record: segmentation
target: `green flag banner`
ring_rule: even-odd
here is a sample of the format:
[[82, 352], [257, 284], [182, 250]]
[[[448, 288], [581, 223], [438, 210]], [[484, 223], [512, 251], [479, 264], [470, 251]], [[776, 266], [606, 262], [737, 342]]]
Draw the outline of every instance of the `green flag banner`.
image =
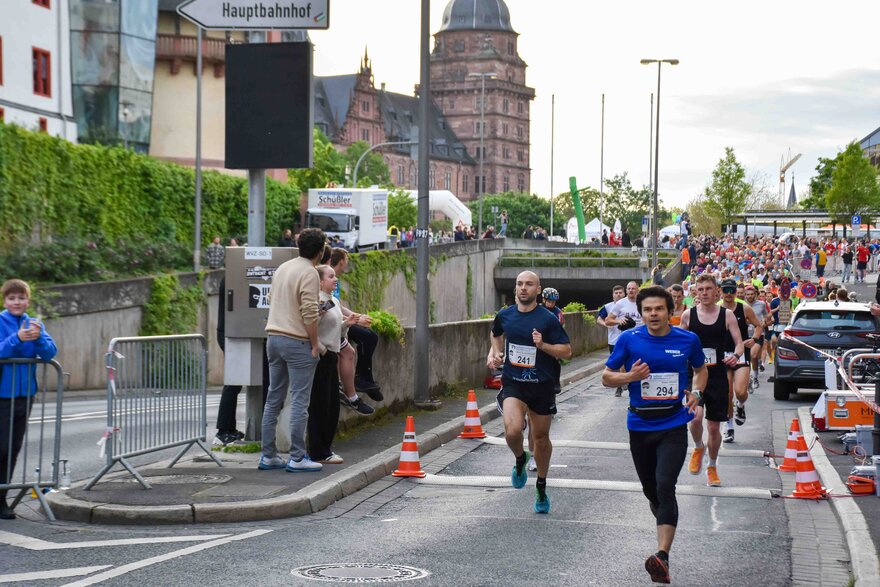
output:
[[578, 225], [578, 229], [579, 243], [584, 243], [586, 239], [585, 230], [585, 223], [583, 209], [575, 177], [570, 177], [570, 188], [574, 207]]

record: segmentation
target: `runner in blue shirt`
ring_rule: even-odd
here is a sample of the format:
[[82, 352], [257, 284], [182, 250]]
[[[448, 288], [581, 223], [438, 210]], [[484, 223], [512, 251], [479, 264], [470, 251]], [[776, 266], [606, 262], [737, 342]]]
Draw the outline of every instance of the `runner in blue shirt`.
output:
[[[631, 403], [627, 420], [632, 458], [645, 495], [648, 499], [657, 524], [658, 552], [647, 558], [645, 567], [654, 582], [669, 583], [669, 554], [677, 527], [678, 513], [675, 486], [687, 454], [687, 423], [692, 419], [708, 380], [708, 372], [700, 340], [696, 334], [668, 325], [674, 306], [671, 294], [661, 287], [653, 286], [641, 290], [635, 299], [644, 324], [622, 334], [606, 364], [601, 383], [608, 388], [627, 384]], [[687, 390], [688, 366], [694, 369], [693, 390]]]
[[537, 472], [535, 511], [539, 513], [549, 513], [550, 501], [546, 493], [546, 481], [552, 450], [549, 434], [552, 417], [556, 412], [554, 387], [555, 381], [555, 364], [558, 360], [571, 358], [571, 347], [569, 339], [558, 319], [544, 307], [536, 303], [541, 289], [539, 277], [529, 270], [517, 275], [515, 291], [516, 305], [504, 309], [497, 314], [492, 327], [491, 346], [487, 359], [489, 369], [502, 368], [502, 389], [498, 395], [498, 403], [503, 415], [507, 443], [516, 458], [511, 477], [514, 488], [522, 488], [528, 479], [527, 466], [530, 455], [523, 447], [523, 425], [527, 412], [534, 440]]

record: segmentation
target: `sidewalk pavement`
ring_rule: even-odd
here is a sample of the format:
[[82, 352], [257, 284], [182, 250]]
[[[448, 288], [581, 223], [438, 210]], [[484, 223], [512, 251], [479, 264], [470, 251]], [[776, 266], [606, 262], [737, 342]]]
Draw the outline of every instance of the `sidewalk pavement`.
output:
[[[403, 413], [354, 430], [334, 443], [334, 450], [346, 459], [343, 465], [324, 465], [322, 472], [290, 474], [283, 469], [267, 471], [257, 470], [260, 453], [233, 453], [215, 452], [225, 466], [219, 468], [210, 458], [194, 449], [172, 469], [167, 467], [169, 460], [142, 467], [138, 471], [153, 485], [151, 490], [144, 490], [120, 465], [87, 492], [82, 489], [87, 481], [76, 483], [68, 491], [52, 493], [48, 497], [53, 511], [58, 519], [88, 523], [111, 524], [179, 524], [253, 521], [312, 514], [392, 473], [397, 468], [406, 414], [414, 416], [421, 457], [458, 436], [463, 426], [466, 400], [446, 400], [438, 411], [423, 411], [413, 408]], [[562, 368], [562, 387], [601, 372], [608, 354], [606, 349], [575, 358]], [[499, 416], [495, 403], [496, 390], [478, 389], [477, 396], [482, 422], [487, 422]]]

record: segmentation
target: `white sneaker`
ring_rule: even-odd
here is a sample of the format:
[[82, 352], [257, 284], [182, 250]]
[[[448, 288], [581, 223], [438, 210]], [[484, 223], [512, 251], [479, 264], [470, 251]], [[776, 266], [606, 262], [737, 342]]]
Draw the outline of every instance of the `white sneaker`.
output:
[[267, 470], [280, 469], [285, 467], [285, 463], [284, 459], [276, 454], [272, 457], [267, 457], [264, 455], [261, 456], [260, 461], [258, 467], [261, 470]]
[[291, 457], [288, 461], [286, 467], [286, 471], [291, 472], [316, 472], [322, 470], [322, 464], [314, 462], [307, 455], [297, 462]]
[[326, 464], [340, 464], [344, 463], [344, 459], [339, 455], [335, 453], [331, 453], [331, 455], [324, 459], [319, 459], [321, 460], [315, 462]]
[[537, 471], [537, 466], [535, 462], [534, 457], [530, 457], [529, 461], [527, 465], [527, 469], [530, 471]]

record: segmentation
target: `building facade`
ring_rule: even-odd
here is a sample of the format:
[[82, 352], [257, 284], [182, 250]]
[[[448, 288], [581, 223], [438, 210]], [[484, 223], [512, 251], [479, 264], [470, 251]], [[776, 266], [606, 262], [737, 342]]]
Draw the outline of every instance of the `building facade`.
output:
[[74, 117], [71, 92], [70, 42], [68, 0], [5, 0], [0, 7], [0, 120], [34, 130], [39, 130], [73, 141], [77, 139], [77, 127]]

